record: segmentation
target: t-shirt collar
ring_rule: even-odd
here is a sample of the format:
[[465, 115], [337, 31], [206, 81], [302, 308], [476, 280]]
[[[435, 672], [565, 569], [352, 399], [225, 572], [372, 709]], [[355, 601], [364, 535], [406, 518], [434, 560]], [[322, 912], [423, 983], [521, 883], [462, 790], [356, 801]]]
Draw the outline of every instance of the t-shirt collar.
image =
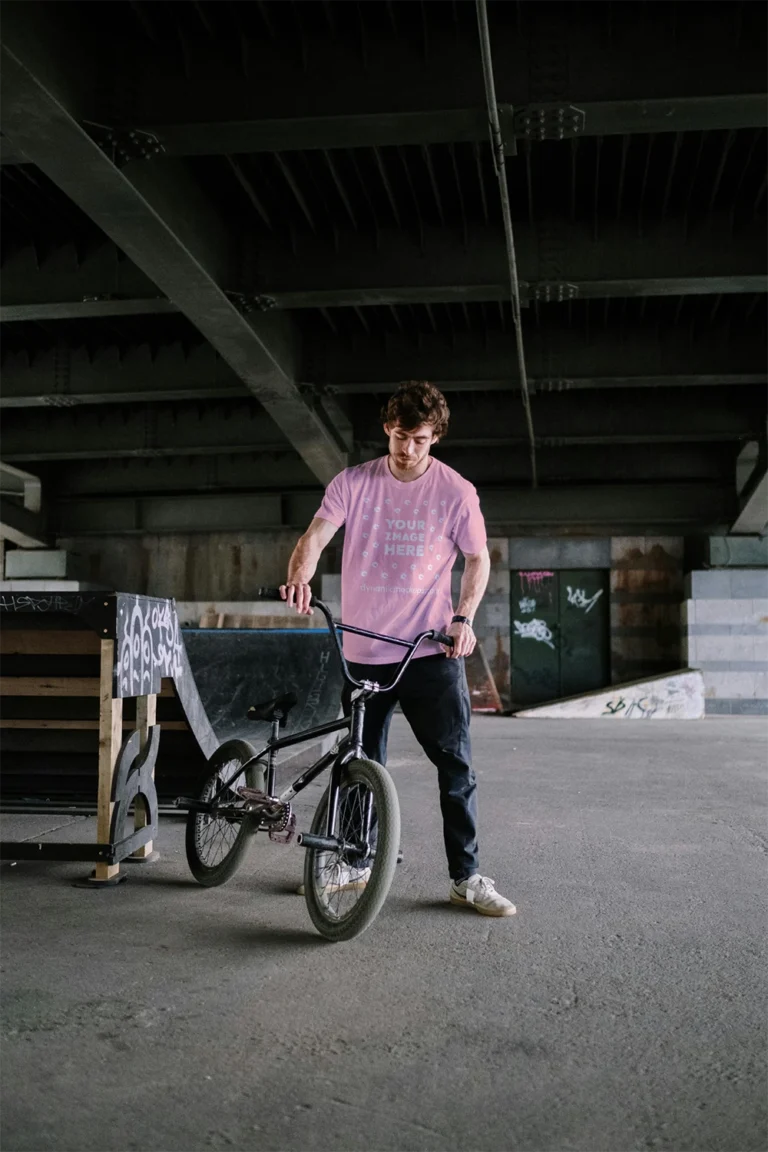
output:
[[389, 465], [389, 455], [382, 457], [383, 468], [383, 472], [387, 479], [398, 485], [404, 487], [413, 488], [426, 478], [433, 470], [437, 462], [435, 458], [430, 456], [430, 464], [423, 474], [415, 480], [409, 481], [400, 481], [393, 474]]

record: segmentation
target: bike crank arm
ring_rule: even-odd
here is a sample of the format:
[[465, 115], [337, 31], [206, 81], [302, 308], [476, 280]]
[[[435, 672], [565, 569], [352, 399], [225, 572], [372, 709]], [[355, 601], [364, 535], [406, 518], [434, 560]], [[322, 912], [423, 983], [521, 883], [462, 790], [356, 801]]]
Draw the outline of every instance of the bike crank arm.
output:
[[200, 812], [209, 814], [213, 811], [211, 803], [199, 800], [191, 797], [179, 796], [174, 801], [174, 807], [181, 808], [193, 812]]
[[303, 848], [335, 852], [346, 852], [364, 856], [368, 856], [368, 846], [365, 844], [345, 842], [335, 837], [322, 836], [309, 833], [299, 833], [296, 843]]
[[219, 819], [224, 819], [234, 822], [240, 822], [254, 815], [249, 809], [230, 805], [219, 805], [186, 797], [178, 797], [174, 802], [176, 807], [186, 809], [192, 812], [199, 813]]

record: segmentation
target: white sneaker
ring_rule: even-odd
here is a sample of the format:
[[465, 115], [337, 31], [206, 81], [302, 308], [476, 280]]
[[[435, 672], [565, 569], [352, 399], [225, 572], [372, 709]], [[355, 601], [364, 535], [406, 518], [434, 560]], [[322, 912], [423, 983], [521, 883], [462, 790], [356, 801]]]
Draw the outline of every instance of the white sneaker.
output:
[[[371, 875], [371, 867], [357, 868], [351, 866], [337, 865], [334, 870], [332, 877], [323, 887], [323, 891], [330, 894], [339, 892], [360, 890], [366, 887]], [[302, 882], [296, 889], [297, 894], [305, 896], [305, 886]]]
[[516, 912], [515, 905], [496, 891], [493, 880], [478, 873], [459, 883], [452, 882], [449, 897], [451, 903], [472, 907], [481, 914], [498, 917], [513, 916]]

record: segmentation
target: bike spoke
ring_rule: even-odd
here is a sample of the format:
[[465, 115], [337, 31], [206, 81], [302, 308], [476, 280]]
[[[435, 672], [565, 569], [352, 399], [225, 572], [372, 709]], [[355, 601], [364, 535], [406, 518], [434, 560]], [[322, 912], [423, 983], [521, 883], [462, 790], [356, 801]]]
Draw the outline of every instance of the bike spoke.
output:
[[[358, 855], [339, 850], [318, 852], [314, 856], [314, 885], [317, 896], [330, 918], [340, 921], [350, 914], [365, 889], [346, 885], [355, 882], [355, 872], [369, 866], [368, 861], [361, 859]], [[372, 803], [372, 812], [375, 817], [375, 799], [367, 787], [361, 784], [342, 786], [340, 791], [336, 834], [340, 839], [349, 843], [357, 841], [363, 838], [366, 802], [366, 797], [370, 795]]]
[[[195, 833], [199, 859], [207, 868], [214, 868], [229, 855], [240, 831], [241, 823], [214, 814], [200, 813], [197, 817]], [[211, 780], [206, 788], [203, 799], [209, 801], [239, 770], [240, 764], [235, 761], [220, 768], [216, 777]], [[239, 798], [234, 790], [228, 789], [219, 796], [218, 801], [220, 805], [234, 805], [239, 802]]]

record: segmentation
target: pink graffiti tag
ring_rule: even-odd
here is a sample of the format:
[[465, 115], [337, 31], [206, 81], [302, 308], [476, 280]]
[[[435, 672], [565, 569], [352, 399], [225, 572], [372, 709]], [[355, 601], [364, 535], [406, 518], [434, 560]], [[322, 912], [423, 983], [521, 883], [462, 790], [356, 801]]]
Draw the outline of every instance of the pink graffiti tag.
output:
[[541, 592], [543, 587], [544, 580], [554, 578], [554, 572], [550, 571], [520, 571], [518, 574], [520, 579], [521, 589], [524, 592]]

